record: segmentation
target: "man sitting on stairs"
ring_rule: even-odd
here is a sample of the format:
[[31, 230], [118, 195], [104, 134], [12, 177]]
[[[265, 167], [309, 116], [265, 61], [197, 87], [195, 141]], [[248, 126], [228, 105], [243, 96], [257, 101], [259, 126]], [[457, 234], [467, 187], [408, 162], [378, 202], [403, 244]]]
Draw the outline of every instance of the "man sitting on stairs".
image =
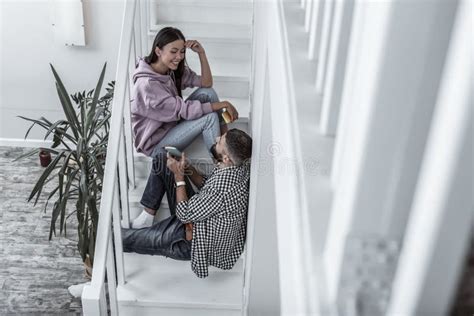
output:
[[[252, 141], [249, 135], [239, 129], [232, 129], [216, 139], [215, 151], [218, 161], [217, 165], [208, 177], [203, 176], [192, 166], [186, 162], [184, 153], [179, 161], [168, 155], [162, 154], [153, 159], [153, 171], [160, 176], [167, 195], [170, 211], [172, 215], [168, 218], [149, 227], [138, 229], [122, 229], [123, 246], [124, 252], [135, 252], [143, 254], [160, 255], [179, 260], [191, 260], [191, 266], [194, 273], [201, 278], [208, 277], [208, 265], [224, 269], [231, 269], [239, 258], [243, 250], [245, 241], [249, 192], [250, 166], [250, 160], [252, 148]], [[200, 190], [196, 194], [190, 185], [189, 179]]]

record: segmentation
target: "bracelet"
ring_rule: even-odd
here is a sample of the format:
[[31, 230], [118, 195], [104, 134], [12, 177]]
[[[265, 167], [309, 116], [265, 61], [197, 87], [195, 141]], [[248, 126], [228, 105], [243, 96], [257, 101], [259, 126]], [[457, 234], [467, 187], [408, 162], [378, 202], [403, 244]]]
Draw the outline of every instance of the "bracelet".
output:
[[186, 184], [186, 182], [184, 181], [177, 181], [176, 184], [176, 188], [181, 186], [185, 186]]

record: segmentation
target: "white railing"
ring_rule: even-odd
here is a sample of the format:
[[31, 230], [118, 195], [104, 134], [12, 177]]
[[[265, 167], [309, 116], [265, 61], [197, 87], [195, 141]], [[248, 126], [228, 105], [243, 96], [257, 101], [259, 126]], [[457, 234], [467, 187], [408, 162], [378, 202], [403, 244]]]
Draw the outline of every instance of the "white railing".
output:
[[[104, 176], [104, 180], [96, 242], [93, 271], [91, 284], [85, 287], [82, 294], [83, 315], [107, 315], [109, 309], [112, 315], [118, 315], [117, 292], [117, 285], [123, 285], [125, 281], [124, 263], [120, 229], [122, 216], [124, 225], [129, 225], [129, 210], [128, 195], [129, 187], [134, 187], [135, 183], [130, 115], [130, 93], [132, 85], [130, 78], [130, 70], [134, 67], [137, 57], [142, 55], [147, 46], [147, 8], [144, 0], [126, 0], [124, 4], [124, 11], [116, 75], [116, 83], [112, 108], [111, 124]], [[108, 306], [105, 293], [105, 282], [107, 280], [110, 306]]]
[[[253, 163], [265, 163], [264, 154], [274, 146], [279, 153], [272, 157], [274, 166], [273, 179], [275, 190], [276, 222], [278, 237], [281, 314], [294, 314], [317, 315], [319, 310], [315, 285], [311, 277], [314, 263], [307, 254], [311, 252], [311, 242], [309, 236], [309, 227], [306, 214], [308, 213], [305, 189], [305, 178], [301, 153], [300, 135], [297, 114], [298, 110], [294, 88], [294, 81], [287, 38], [287, 33], [283, 11], [283, 1], [270, 2], [262, 0], [255, 2], [255, 40], [254, 59], [253, 104], [258, 105], [252, 112], [253, 129], [255, 140], [253, 152], [262, 156], [252, 157], [252, 171], [251, 192], [259, 191], [258, 171]], [[260, 142], [261, 124], [271, 118], [272, 124], [271, 144]], [[257, 198], [251, 195], [249, 209], [249, 230], [253, 228]], [[286, 173], [276, 170], [289, 162], [295, 167], [295, 172]], [[244, 311], [248, 312], [250, 291], [247, 287], [244, 291]], [[251, 265], [253, 248], [251, 240], [247, 249], [248, 261], [246, 267]], [[312, 9], [308, 0], [302, 2], [302, 5]], [[245, 284], [249, 284], [251, 276], [247, 273]], [[268, 101], [272, 107], [262, 108]], [[266, 89], [268, 89], [269, 100], [266, 100]], [[268, 71], [268, 82], [265, 77]]]

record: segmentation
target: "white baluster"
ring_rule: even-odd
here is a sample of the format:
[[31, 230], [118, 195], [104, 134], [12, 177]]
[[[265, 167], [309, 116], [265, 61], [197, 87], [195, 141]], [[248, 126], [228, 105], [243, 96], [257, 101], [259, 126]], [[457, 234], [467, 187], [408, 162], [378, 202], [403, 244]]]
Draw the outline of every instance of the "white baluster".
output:
[[[116, 181], [114, 187], [114, 192], [113, 215], [112, 222], [114, 234], [115, 256], [116, 263], [117, 267], [117, 276], [118, 284], [121, 285], [125, 284], [125, 279], [124, 260], [122, 243], [121, 226], [121, 222], [125, 224], [130, 223], [130, 221], [125, 219], [125, 218], [121, 221], [120, 212], [120, 204], [119, 197], [121, 200], [122, 208], [125, 204], [128, 210], [128, 192], [122, 192], [122, 194], [119, 193], [119, 185]], [[119, 176], [122, 176], [123, 172], [121, 172], [119, 167]], [[120, 184], [120, 190], [122, 190], [122, 184]], [[124, 212], [122, 209], [122, 215]], [[127, 228], [130, 226], [126, 226]]]
[[141, 50], [143, 45], [142, 44], [142, 36], [141, 32], [142, 32], [141, 28], [140, 13], [141, 15], [140, 8], [140, 2], [141, 1], [137, 0], [137, 8], [135, 12], [135, 18], [133, 26], [134, 31], [132, 34], [134, 52], [133, 57], [134, 55], [136, 60], [136, 56], [140, 56], [142, 55]]
[[114, 255], [113, 248], [112, 236], [109, 235], [109, 239], [107, 251], [107, 276], [108, 288], [110, 307], [111, 316], [118, 315], [117, 287], [116, 280], [116, 275]]
[[325, 4], [326, 2], [322, 0], [314, 0], [315, 2], [312, 7], [311, 21], [309, 29], [309, 40], [308, 59], [313, 60], [317, 58], [317, 54], [319, 51], [320, 40], [321, 36], [322, 20]]
[[144, 55], [148, 54], [149, 49], [148, 46], [148, 33], [150, 29], [149, 5], [150, 1], [146, 0], [140, 0], [139, 6], [140, 10], [140, 22], [141, 28], [140, 26], [141, 31], [140, 34], [142, 37], [142, 41], [141, 39], [142, 46], [140, 54], [140, 56], [144, 56]]
[[121, 130], [120, 144], [118, 162], [118, 172], [120, 184], [120, 193], [121, 193], [120, 197], [122, 209], [122, 213], [121, 216], [123, 220], [123, 225], [128, 228], [130, 223], [129, 204], [128, 198], [129, 190], [127, 170], [126, 149], [125, 139], [123, 134]]
[[133, 151], [133, 141], [131, 121], [130, 104], [130, 85], [127, 85], [125, 102], [124, 113], [123, 112], [124, 120], [125, 149], [127, 166], [127, 170], [129, 185], [130, 188], [135, 188], [136, 185], [135, 180], [135, 169]]
[[159, 23], [156, 12], [157, 10], [157, 1], [155, 0], [149, 0], [148, 2], [148, 6], [149, 24], [151, 26], [158, 24], [160, 24]]
[[308, 0], [308, 2], [307, 6], [305, 10], [305, 22], [304, 20], [305, 30], [307, 32], [309, 32], [311, 19], [313, 13], [313, 9], [312, 8], [317, 4], [313, 3], [317, 1], [315, 0]]
[[346, 73], [346, 64], [352, 21], [353, 10], [354, 4], [352, 0], [347, 1], [343, 0], [335, 0], [334, 15], [327, 65], [327, 77], [324, 85], [320, 127], [322, 135], [335, 135], [338, 121], [344, 81], [344, 77]]
[[322, 24], [321, 37], [321, 42], [319, 48], [317, 68], [316, 84], [316, 88], [318, 93], [323, 93], [323, 88], [324, 82], [326, 75], [327, 60], [328, 56], [328, 51], [329, 43], [331, 35], [331, 31], [333, 12], [334, 4], [334, 0], [327, 0], [324, 7], [324, 11]]

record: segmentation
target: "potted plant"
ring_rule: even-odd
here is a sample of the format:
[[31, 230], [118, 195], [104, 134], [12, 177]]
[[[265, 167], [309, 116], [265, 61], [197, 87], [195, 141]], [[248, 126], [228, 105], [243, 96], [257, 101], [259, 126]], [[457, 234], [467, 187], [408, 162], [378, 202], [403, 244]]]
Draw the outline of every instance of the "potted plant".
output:
[[[23, 119], [33, 123], [25, 134], [26, 139], [32, 127], [36, 125], [45, 129], [45, 139], [52, 135], [52, 143], [51, 148], [35, 149], [17, 158], [19, 159], [36, 154], [40, 151], [51, 153], [54, 157], [37, 181], [28, 197], [28, 201], [34, 200], [35, 206], [47, 183], [53, 183], [53, 189], [46, 194], [45, 211], [49, 202], [53, 201], [51, 209], [52, 214], [49, 235], [50, 241], [58, 225], [60, 234], [66, 233], [67, 220], [71, 215], [76, 214], [78, 227], [78, 249], [86, 268], [86, 274], [91, 272], [94, 258], [94, 252], [99, 214], [98, 214], [102, 188], [106, 153], [109, 133], [111, 112], [109, 108], [113, 97], [114, 89], [114, 82], [109, 82], [105, 95], [100, 97], [106, 66], [105, 63], [95, 89], [88, 92], [79, 92], [69, 95], [58, 74], [51, 64], [51, 68], [55, 78], [57, 92], [66, 118], [53, 122], [43, 117], [36, 119], [19, 116]], [[73, 202], [75, 206], [72, 210], [67, 208], [69, 202]]]

